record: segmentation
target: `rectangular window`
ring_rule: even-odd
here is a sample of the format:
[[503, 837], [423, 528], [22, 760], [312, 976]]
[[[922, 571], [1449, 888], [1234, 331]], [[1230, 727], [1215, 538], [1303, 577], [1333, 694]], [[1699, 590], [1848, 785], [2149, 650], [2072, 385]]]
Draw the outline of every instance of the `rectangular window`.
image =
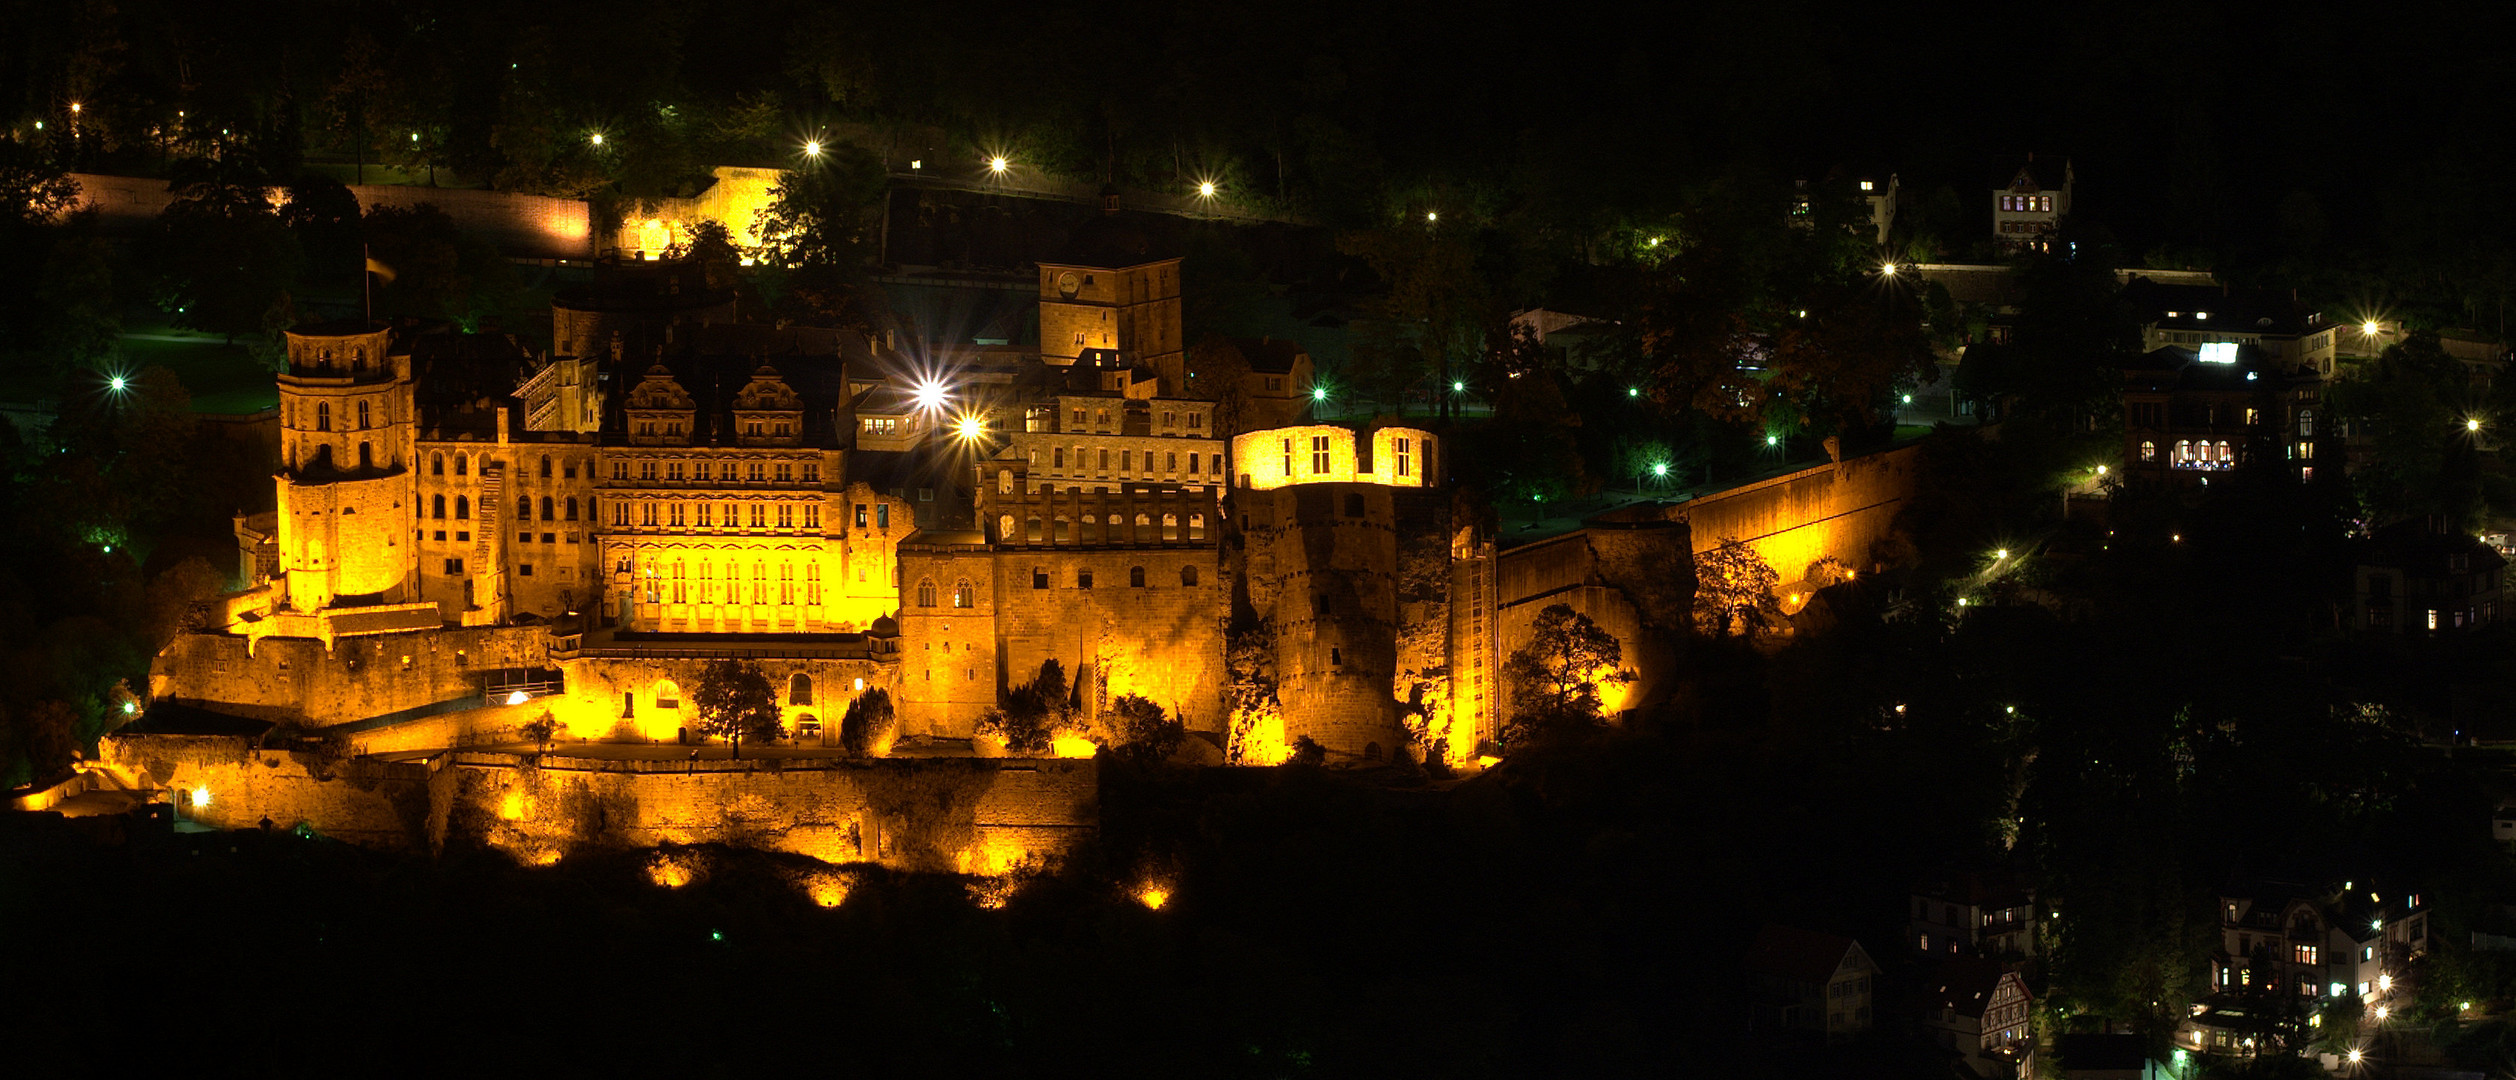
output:
[[793, 512], [794, 508], [790, 505], [781, 504], [777, 507], [776, 520], [778, 529], [789, 529], [793, 527]]
[[449, 558], [445, 560], [445, 573], [449, 575], [459, 575], [465, 572], [465, 562], [463, 558]]
[[878, 504], [876, 508], [876, 520], [878, 528], [887, 530], [889, 522], [888, 504]]
[[1396, 460], [1396, 475], [1400, 477], [1406, 477], [1410, 475], [1411, 459], [1411, 439], [1402, 437], [1395, 440]]
[[820, 526], [820, 506], [816, 504], [807, 504], [804, 508], [804, 526], [808, 529], [813, 529], [817, 530]]
[[2312, 965], [2318, 963], [2318, 950], [2317, 946], [2300, 944], [2293, 947], [2293, 963]]
[[683, 504], [676, 503], [669, 506], [669, 525], [676, 527], [685, 526], [685, 508]]
[[754, 461], [748, 464], [748, 481], [756, 483], [765, 482], [765, 467], [763, 462]]
[[765, 528], [767, 520], [765, 504], [755, 503], [750, 504], [749, 523], [751, 528]]
[[712, 512], [713, 504], [701, 501], [696, 508], [696, 526], [700, 528], [709, 528], [712, 524]]
[[1293, 444], [1290, 438], [1281, 440], [1282, 458], [1282, 473], [1285, 478], [1290, 479], [1293, 474]]
[[1311, 437], [1311, 472], [1315, 475], [1324, 475], [1330, 471], [1330, 438], [1324, 435]]
[[646, 481], [654, 481], [657, 477], [657, 463], [652, 461], [640, 462], [640, 479]]
[[806, 462], [801, 465], [801, 479], [804, 483], [811, 484], [819, 482], [819, 464], [815, 462]]
[[857, 504], [854, 509], [854, 526], [861, 529], [867, 527], [867, 507], [863, 504]]
[[783, 462], [775, 465], [775, 479], [781, 483], [791, 483], [793, 479], [792, 464]]

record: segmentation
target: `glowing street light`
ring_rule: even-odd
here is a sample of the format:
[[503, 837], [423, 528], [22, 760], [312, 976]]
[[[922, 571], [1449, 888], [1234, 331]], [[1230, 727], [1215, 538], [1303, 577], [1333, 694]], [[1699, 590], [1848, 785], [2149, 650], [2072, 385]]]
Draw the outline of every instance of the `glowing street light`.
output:
[[974, 415], [961, 417], [954, 425], [954, 431], [957, 436], [965, 440], [974, 440], [986, 435], [986, 426], [982, 419]]
[[2468, 418], [2465, 423], [2465, 429], [2471, 433], [2477, 433], [2482, 429], [2483, 423], [2479, 418]]
[[1640, 395], [1640, 389], [1637, 387], [1628, 387], [1628, 398], [1638, 398]]
[[1311, 392], [1312, 399], [1316, 402], [1324, 402], [1328, 400], [1329, 393], [1326, 387], [1322, 386], [1314, 386]]
[[1452, 387], [1454, 393], [1465, 393], [1465, 388], [1464, 381], [1460, 380], [1454, 380]]
[[1650, 467], [1651, 474], [1656, 478], [1664, 479], [1669, 475], [1670, 465], [1666, 462], [1654, 462]]
[[605, 137], [601, 132], [597, 131], [590, 134], [590, 144], [597, 147], [604, 145]]
[[1428, 223], [1432, 223], [1437, 222], [1438, 216], [1437, 212], [1432, 211], [1428, 211], [1426, 215], [1426, 219]]
[[2009, 556], [2009, 551], [2005, 548], [1996, 549], [1995, 556], [1997, 560], [2006, 560]]
[[1778, 436], [1771, 434], [1767, 434], [1764, 439], [1766, 447], [1773, 447], [1778, 446]]
[[2369, 320], [2361, 323], [2360, 330], [2364, 336], [2376, 336], [2382, 332], [2382, 324], [2375, 320]]
[[821, 144], [816, 140], [807, 140], [803, 146], [803, 152], [807, 158], [819, 158], [822, 152]]
[[2346, 1057], [2348, 1062], [2354, 1065], [2362, 1063], [2364, 1059], [2364, 1054], [2362, 1050], [2354, 1048], [2347, 1052]]
[[2106, 465], [2100, 464], [2095, 469], [2095, 474], [2099, 477], [2107, 476], [2110, 468]]
[[1199, 182], [1197, 189], [1197, 193], [1200, 198], [1211, 199], [1217, 195], [1217, 186], [1212, 180]]
[[108, 378], [108, 385], [111, 390], [118, 393], [126, 391], [128, 387], [128, 381], [126, 377], [121, 375], [115, 375]]
[[69, 111], [74, 115], [80, 115], [83, 111], [83, 104], [74, 101], [69, 104]]
[[1892, 262], [1882, 263], [1881, 272], [1882, 276], [1891, 277], [1895, 276], [1898, 270], [1898, 265]]
[[987, 164], [991, 174], [1001, 176], [1009, 170], [1009, 162], [1006, 157], [999, 155], [990, 157]]
[[191, 793], [191, 803], [196, 808], [209, 806], [211, 802], [211, 791], [205, 787], [197, 787]]
[[939, 409], [945, 401], [945, 386], [939, 381], [930, 378], [921, 380], [913, 391], [913, 398], [920, 409], [930, 411]]

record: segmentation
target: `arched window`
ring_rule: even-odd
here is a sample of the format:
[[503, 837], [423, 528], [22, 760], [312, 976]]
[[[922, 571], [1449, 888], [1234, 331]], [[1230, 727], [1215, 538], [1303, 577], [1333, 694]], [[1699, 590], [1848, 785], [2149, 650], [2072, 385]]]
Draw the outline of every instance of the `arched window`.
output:
[[2140, 459], [2145, 462], [2155, 461], [2157, 450], [2156, 443], [2152, 440], [2142, 440], [2140, 451]]
[[1043, 539], [1043, 526], [1042, 519], [1035, 517], [1031, 517], [1026, 520], [1025, 531], [1025, 539], [1029, 542], [1037, 543]]
[[998, 536], [1000, 541], [1009, 542], [1017, 539], [1015, 531], [1016, 527], [1014, 518], [1010, 514], [1000, 515]]
[[655, 707], [659, 709], [678, 709], [680, 700], [678, 687], [672, 680], [666, 679], [657, 681], [653, 692]]
[[[1151, 524], [1151, 520], [1148, 514], [1138, 513], [1134, 519], [1134, 526], [1139, 530], [1143, 530], [1149, 528]], [[1143, 534], [1139, 532], [1139, 538], [1143, 538]]]
[[470, 516], [470, 504], [467, 496], [458, 495], [455, 502], [455, 517], [459, 520], [468, 520]]
[[1189, 538], [1194, 540], [1205, 538], [1205, 517], [1201, 514], [1192, 514], [1189, 519]]
[[361, 431], [370, 427], [370, 403], [362, 399], [357, 404], [357, 426]]
[[936, 606], [936, 587], [932, 579], [922, 579], [918, 584], [916, 593], [917, 601], [917, 606], [930, 608]]
[[2314, 436], [2314, 413], [2312, 409], [2300, 409], [2297, 416], [2298, 433], [2301, 438], [2310, 438]]
[[1365, 760], [1376, 761], [1381, 760], [1381, 747], [1375, 740], [1366, 744], [1364, 754]]
[[814, 704], [813, 694], [814, 690], [812, 678], [806, 674], [798, 673], [791, 676], [788, 691], [788, 704], [795, 706], [810, 706]]
[[1140, 566], [1132, 566], [1129, 572], [1129, 586], [1135, 588], [1142, 588], [1146, 586], [1146, 578], [1144, 568]]
[[431, 475], [443, 476], [445, 472], [445, 461], [443, 453], [431, 453]]
[[549, 456], [545, 455], [540, 458], [539, 469], [539, 475], [543, 478], [550, 478], [552, 474], [552, 460]]
[[372, 453], [372, 445], [368, 442], [362, 441], [359, 445], [358, 456], [359, 460], [358, 464], [361, 469], [371, 468], [373, 464]]
[[2233, 459], [2231, 444], [2224, 440], [2217, 443], [2217, 460], [2222, 463], [2231, 463]]
[[1180, 574], [1182, 587], [1193, 587], [1199, 584], [1199, 575], [1196, 567], [1192, 565], [1182, 567]]
[[672, 565], [670, 574], [671, 586], [671, 598], [674, 603], [687, 603], [685, 579], [685, 562], [677, 557]]
[[1055, 519], [1055, 529], [1053, 540], [1060, 543], [1068, 542], [1074, 538], [1074, 524], [1071, 519], [1061, 515]]
[[459, 453], [454, 456], [454, 474], [458, 476], [467, 475], [468, 461], [466, 455]]
[[2175, 463], [2180, 464], [2186, 463], [2192, 460], [2191, 444], [2189, 440], [2179, 440], [2176, 446], [2175, 457]]
[[1175, 540], [1179, 538], [1178, 529], [1179, 522], [1176, 514], [1164, 514], [1162, 520], [1162, 540]]
[[963, 579], [956, 582], [953, 593], [953, 607], [966, 609], [974, 606], [974, 590], [969, 580]]
[[532, 520], [532, 511], [531, 500], [529, 496], [519, 496], [516, 515], [517, 521], [528, 523]]
[[431, 496], [431, 519], [443, 520], [446, 516], [446, 498], [441, 494]]
[[564, 506], [565, 520], [570, 521], [578, 520], [579, 509], [577, 499], [569, 496], [565, 501]]
[[545, 495], [540, 501], [540, 519], [544, 521], [550, 521], [555, 519], [554, 512], [554, 498]]
[[328, 402], [319, 402], [317, 409], [317, 418], [316, 431], [331, 431], [331, 414]]
[[1013, 475], [1009, 470], [1000, 470], [998, 480], [999, 495], [1010, 495], [1014, 492]]

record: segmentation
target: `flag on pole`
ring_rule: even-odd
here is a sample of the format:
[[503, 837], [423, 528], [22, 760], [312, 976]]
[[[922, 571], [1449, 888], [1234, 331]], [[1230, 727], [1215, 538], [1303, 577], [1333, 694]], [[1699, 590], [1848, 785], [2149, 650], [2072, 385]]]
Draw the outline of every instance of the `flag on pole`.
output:
[[365, 260], [365, 270], [370, 273], [376, 274], [389, 284], [395, 280], [396, 274], [394, 270], [387, 265], [368, 256]]

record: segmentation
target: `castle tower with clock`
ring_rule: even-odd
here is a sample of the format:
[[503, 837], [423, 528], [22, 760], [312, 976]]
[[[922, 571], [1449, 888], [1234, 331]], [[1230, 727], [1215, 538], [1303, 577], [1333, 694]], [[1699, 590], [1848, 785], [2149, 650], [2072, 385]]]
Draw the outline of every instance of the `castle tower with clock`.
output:
[[1065, 247], [1039, 264], [1041, 357], [1049, 365], [1127, 369], [1142, 365], [1160, 374], [1166, 392], [1175, 392], [1185, 372], [1181, 324], [1180, 257], [1157, 251], [1151, 234], [1119, 211], [1115, 194], [1104, 192], [1104, 215], [1080, 228]]

